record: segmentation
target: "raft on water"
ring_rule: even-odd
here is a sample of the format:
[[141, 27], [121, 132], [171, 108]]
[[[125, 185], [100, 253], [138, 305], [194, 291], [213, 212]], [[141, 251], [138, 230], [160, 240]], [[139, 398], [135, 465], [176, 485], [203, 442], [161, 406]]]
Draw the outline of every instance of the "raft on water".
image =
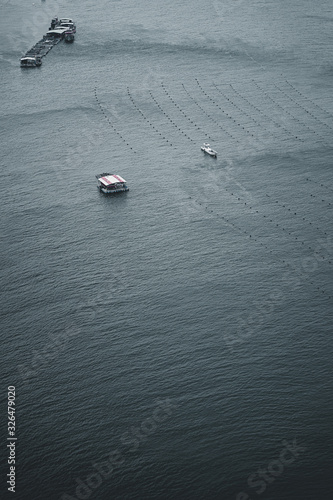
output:
[[48, 32], [29, 50], [26, 53], [20, 60], [21, 67], [36, 67], [41, 66], [43, 57], [56, 45], [63, 39], [70, 43], [74, 41], [74, 34], [76, 31], [76, 27], [71, 19], [60, 19], [54, 18], [51, 22], [51, 26]]
[[129, 189], [126, 184], [126, 180], [117, 174], [103, 173], [95, 176], [99, 182], [97, 186], [100, 192], [102, 192], [105, 194], [110, 194], [129, 191]]

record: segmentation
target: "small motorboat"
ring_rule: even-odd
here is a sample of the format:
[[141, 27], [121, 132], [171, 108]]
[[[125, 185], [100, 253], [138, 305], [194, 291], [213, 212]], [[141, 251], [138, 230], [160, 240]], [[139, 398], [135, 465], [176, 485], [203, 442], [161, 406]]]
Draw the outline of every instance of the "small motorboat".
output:
[[76, 33], [76, 27], [74, 23], [60, 23], [58, 27], [63, 28], [61, 27], [66, 27], [68, 30], [69, 31], [73, 32], [71, 33]]
[[55, 29], [64, 27], [71, 28], [74, 33], [76, 32], [76, 28], [75, 24], [72, 19], [66, 18], [60, 19], [60, 20], [56, 17], [51, 20], [51, 25], [49, 29], [49, 30], [53, 30]]
[[217, 152], [212, 149], [208, 143], [204, 143], [204, 144], [205, 145], [201, 146], [201, 150], [213, 157], [217, 158]]

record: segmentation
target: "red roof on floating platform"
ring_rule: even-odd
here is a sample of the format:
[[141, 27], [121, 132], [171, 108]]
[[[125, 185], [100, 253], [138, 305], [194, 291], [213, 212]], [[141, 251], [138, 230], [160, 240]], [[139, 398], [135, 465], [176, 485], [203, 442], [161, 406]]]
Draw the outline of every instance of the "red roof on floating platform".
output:
[[119, 175], [113, 174], [114, 175], [109, 175], [101, 177], [98, 180], [103, 184], [106, 186], [108, 186], [114, 184], [122, 183], [126, 183], [126, 180], [124, 179]]

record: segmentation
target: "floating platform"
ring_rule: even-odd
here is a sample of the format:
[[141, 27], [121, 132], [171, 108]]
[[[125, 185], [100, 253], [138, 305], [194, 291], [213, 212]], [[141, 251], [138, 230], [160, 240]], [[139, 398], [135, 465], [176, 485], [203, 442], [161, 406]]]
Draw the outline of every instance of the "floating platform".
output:
[[100, 192], [102, 192], [105, 194], [110, 194], [123, 192], [130, 191], [126, 184], [126, 180], [124, 179], [118, 174], [103, 173], [95, 176], [99, 182], [97, 186]]
[[[68, 25], [73, 23], [66, 23], [63, 27], [61, 24], [57, 24], [52, 30], [53, 23], [54, 20], [52, 20], [51, 25], [51, 29], [44, 35], [42, 39], [37, 42], [33, 47], [26, 52], [24, 56], [20, 58], [21, 67], [34, 67], [42, 65], [42, 58], [45, 57], [52, 48], [59, 43], [67, 36], [69, 37], [71, 42], [74, 41], [74, 32], [76, 32], [76, 28], [74, 23], [72, 27]], [[27, 63], [27, 60], [30, 61], [30, 63]], [[62, 21], [60, 19], [59, 23]]]

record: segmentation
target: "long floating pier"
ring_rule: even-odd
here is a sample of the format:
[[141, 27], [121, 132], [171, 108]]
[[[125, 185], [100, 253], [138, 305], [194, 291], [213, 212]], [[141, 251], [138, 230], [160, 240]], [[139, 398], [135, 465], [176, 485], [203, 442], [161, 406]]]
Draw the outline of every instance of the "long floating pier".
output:
[[46, 56], [51, 49], [61, 41], [61, 38], [58, 38], [48, 39], [45, 34], [43, 38], [35, 44], [32, 48], [25, 53], [24, 57], [35, 57], [37, 56], [42, 58], [42, 57]]
[[71, 19], [59, 19], [56, 18], [51, 20], [51, 26], [48, 32], [30, 49], [21, 58], [21, 66], [29, 67], [34, 66], [40, 66], [42, 63], [42, 58], [47, 55], [50, 50], [64, 39], [68, 42], [74, 42], [74, 33], [76, 33], [76, 29], [75, 25]]

